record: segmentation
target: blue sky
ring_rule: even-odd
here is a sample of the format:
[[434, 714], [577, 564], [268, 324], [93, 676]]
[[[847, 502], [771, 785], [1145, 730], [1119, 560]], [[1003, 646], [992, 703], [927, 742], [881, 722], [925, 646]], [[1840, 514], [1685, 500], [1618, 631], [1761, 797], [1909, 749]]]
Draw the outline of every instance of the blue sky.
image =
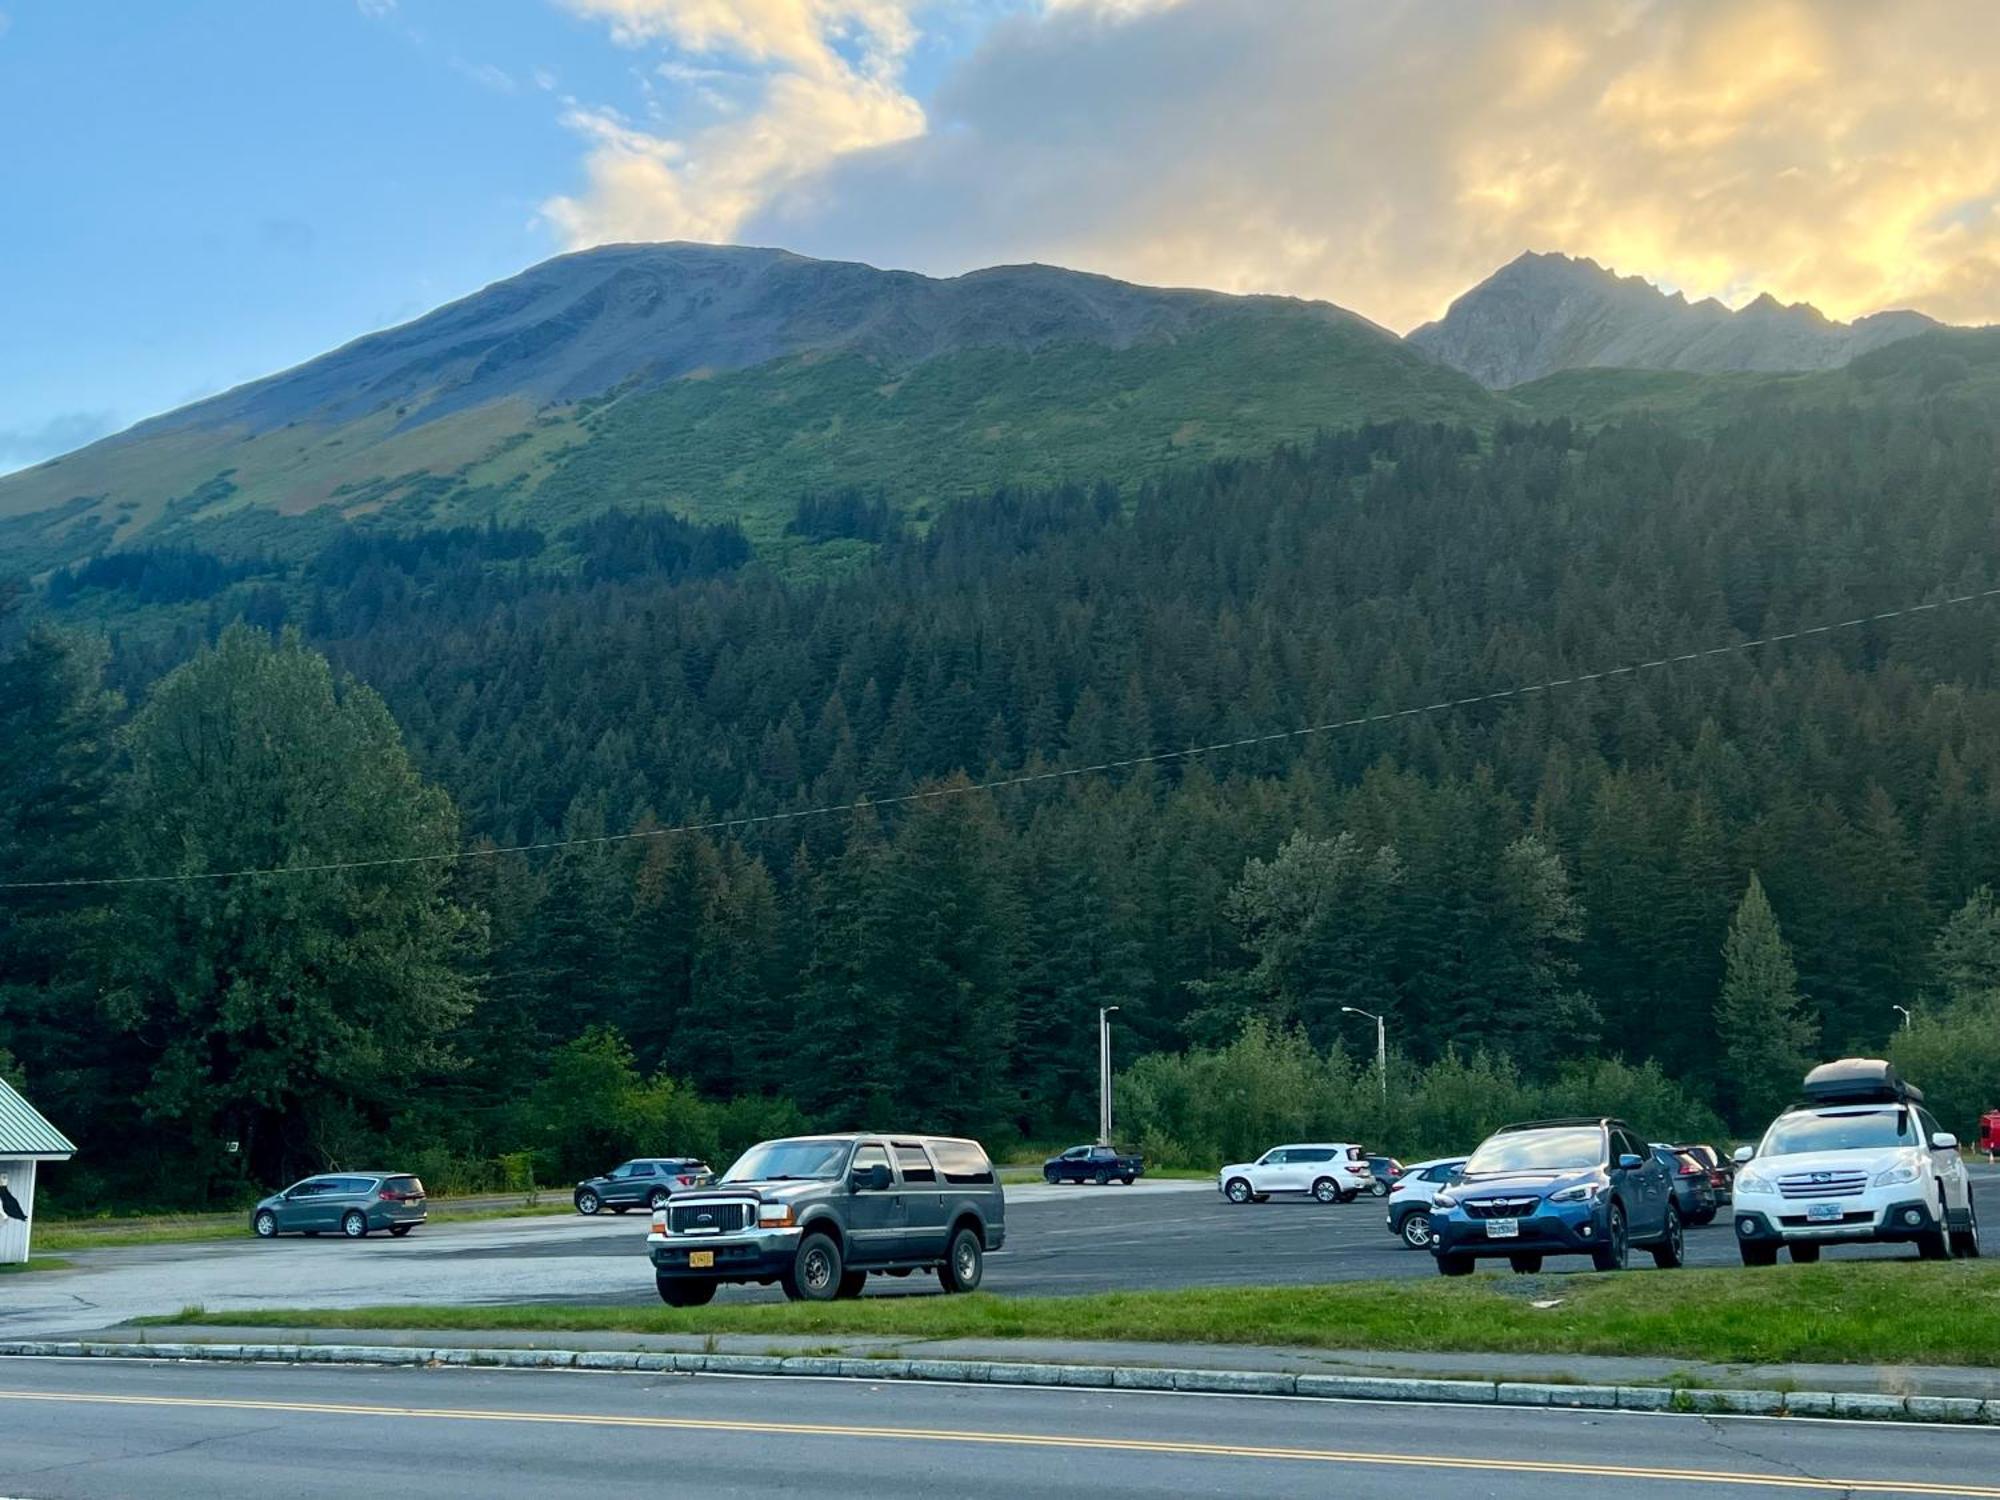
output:
[[1325, 296], [1400, 330], [1434, 315], [1457, 293], [1524, 249], [1563, 250], [1733, 303], [1764, 289], [1844, 315], [1907, 304], [1962, 322], [2000, 317], [2000, 10], [1987, 3], [1758, 0], [162, 0], [0, 0], [0, 472], [320, 352], [573, 247], [632, 237], [739, 240], [944, 273], [1033, 258], [1149, 281]]

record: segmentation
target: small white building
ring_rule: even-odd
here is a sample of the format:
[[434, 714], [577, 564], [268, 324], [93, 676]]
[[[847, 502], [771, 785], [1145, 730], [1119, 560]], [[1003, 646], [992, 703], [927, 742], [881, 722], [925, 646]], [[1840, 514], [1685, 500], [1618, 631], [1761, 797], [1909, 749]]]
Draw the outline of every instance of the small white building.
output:
[[0, 1264], [27, 1262], [34, 1211], [37, 1168], [41, 1162], [70, 1160], [77, 1148], [13, 1088], [0, 1079]]

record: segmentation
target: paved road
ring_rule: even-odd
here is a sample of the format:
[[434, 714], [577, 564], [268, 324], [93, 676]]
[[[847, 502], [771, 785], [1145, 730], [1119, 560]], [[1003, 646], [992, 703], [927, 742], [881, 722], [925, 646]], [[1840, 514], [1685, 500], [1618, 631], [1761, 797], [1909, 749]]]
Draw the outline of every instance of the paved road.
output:
[[1990, 1429], [1896, 1428], [1841, 1423], [1310, 1402], [1291, 1399], [576, 1373], [165, 1366], [116, 1362], [11, 1361], [0, 1367], [0, 1493], [43, 1500], [354, 1496], [404, 1492], [498, 1500], [563, 1493], [727, 1496], [820, 1493], [902, 1496], [1214, 1495], [1396, 1497], [1437, 1489], [1510, 1500], [1906, 1494], [2000, 1500], [2000, 1433]]
[[[0, 1281], [0, 1338], [89, 1330], [137, 1316], [199, 1304], [214, 1312], [272, 1306], [360, 1306], [398, 1302], [473, 1304], [528, 1301], [647, 1304], [655, 1297], [643, 1251], [644, 1218], [538, 1218], [428, 1227], [407, 1239], [235, 1241], [79, 1253], [73, 1271], [29, 1274]], [[1295, 1284], [1435, 1275], [1429, 1256], [1407, 1250], [1388, 1234], [1379, 1200], [1325, 1206], [1306, 1200], [1228, 1205], [1207, 1184], [1162, 1181], [1133, 1187], [1025, 1187], [1009, 1192], [1009, 1248], [989, 1260], [986, 1287], [999, 1294], [1030, 1295], [1225, 1284]], [[1706, 1267], [1738, 1264], [1734, 1240], [1726, 1221], [1689, 1233], [1690, 1263]], [[916, 1277], [873, 1280], [869, 1295], [934, 1293], [934, 1280]], [[1829, 1251], [1829, 1259], [1913, 1255], [1910, 1250], [1862, 1247]], [[775, 1300], [776, 1289], [748, 1287], [725, 1290], [726, 1300]], [[1583, 1260], [1550, 1260], [1553, 1273], [1584, 1269]], [[2000, 1182], [1986, 1189], [2000, 1202]]]

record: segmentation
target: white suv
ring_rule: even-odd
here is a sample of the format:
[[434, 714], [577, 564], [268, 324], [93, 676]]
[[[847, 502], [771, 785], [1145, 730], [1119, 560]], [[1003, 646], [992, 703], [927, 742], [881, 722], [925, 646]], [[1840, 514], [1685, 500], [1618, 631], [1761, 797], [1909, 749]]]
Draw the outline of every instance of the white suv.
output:
[[1916, 1244], [1925, 1260], [1979, 1255], [1978, 1225], [1968, 1177], [1955, 1136], [1941, 1130], [1922, 1105], [1922, 1091], [1902, 1082], [1886, 1062], [1849, 1058], [1813, 1070], [1806, 1078], [1806, 1104], [1787, 1111], [1771, 1124], [1757, 1148], [1738, 1150], [1733, 1212], [1742, 1261], [1749, 1266], [1770, 1266], [1784, 1247], [1796, 1262], [1816, 1262], [1825, 1244], [1900, 1242]]
[[1322, 1203], [1351, 1202], [1358, 1193], [1372, 1189], [1374, 1179], [1360, 1145], [1344, 1143], [1299, 1143], [1271, 1148], [1254, 1162], [1224, 1166], [1217, 1175], [1218, 1190], [1232, 1203], [1262, 1202], [1273, 1194], [1308, 1194]]

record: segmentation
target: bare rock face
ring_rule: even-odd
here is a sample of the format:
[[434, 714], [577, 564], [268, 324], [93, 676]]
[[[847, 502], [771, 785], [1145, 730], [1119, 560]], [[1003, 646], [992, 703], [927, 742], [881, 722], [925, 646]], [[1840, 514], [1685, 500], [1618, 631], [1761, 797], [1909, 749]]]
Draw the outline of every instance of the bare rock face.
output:
[[1609, 367], [1705, 372], [1821, 370], [1840, 366], [1866, 351], [1941, 325], [1919, 312], [1879, 312], [1849, 324], [1832, 321], [1807, 304], [1782, 305], [1767, 293], [1736, 312], [1711, 298], [1691, 304], [1679, 293], [1667, 294], [1639, 277], [1621, 277], [1590, 260], [1527, 252], [1454, 301], [1443, 318], [1410, 332], [1409, 342], [1494, 389], [1512, 386], [1570, 368]]

